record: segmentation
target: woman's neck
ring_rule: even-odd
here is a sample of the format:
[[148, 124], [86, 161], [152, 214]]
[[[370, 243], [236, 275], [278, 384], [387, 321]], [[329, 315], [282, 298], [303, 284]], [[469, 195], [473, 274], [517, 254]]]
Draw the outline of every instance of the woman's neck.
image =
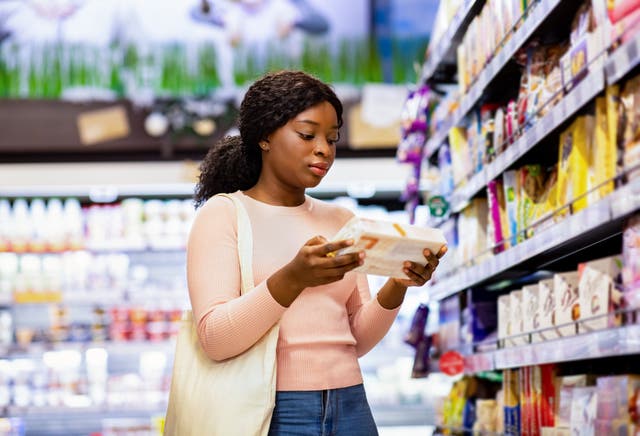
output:
[[306, 199], [304, 190], [288, 191], [280, 189], [267, 189], [257, 184], [243, 193], [254, 199], [270, 205], [292, 207], [299, 206], [304, 203]]

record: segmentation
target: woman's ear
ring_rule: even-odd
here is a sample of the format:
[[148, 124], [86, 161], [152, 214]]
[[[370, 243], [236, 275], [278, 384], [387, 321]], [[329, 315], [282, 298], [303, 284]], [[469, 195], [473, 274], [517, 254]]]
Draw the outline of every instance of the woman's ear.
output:
[[265, 139], [259, 142], [259, 144], [260, 148], [264, 151], [269, 151], [270, 147], [269, 146], [269, 140], [267, 139]]

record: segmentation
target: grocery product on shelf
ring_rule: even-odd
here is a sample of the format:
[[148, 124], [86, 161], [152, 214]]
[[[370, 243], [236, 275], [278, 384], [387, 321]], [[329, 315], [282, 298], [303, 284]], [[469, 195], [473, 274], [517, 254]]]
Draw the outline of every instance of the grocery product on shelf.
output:
[[[637, 213], [640, 208], [637, 133], [638, 46], [640, 42], [638, 2], [536, 0], [524, 2], [480, 2], [476, 8], [463, 9], [467, 15], [450, 34], [463, 35], [451, 42], [456, 53], [454, 60], [438, 60], [443, 65], [434, 69], [427, 58], [423, 78], [432, 87], [448, 91], [434, 110], [424, 155], [428, 171], [440, 171], [441, 185], [452, 187], [446, 192], [451, 216], [437, 224], [458, 235], [460, 247], [451, 264], [438, 270], [427, 289], [440, 307], [440, 354], [452, 350], [462, 353], [464, 379], [495, 370], [503, 372], [501, 434], [547, 435], [637, 433], [634, 373], [638, 355], [637, 240]], [[488, 337], [468, 342], [468, 328], [479, 315], [469, 309], [467, 293], [480, 289], [490, 295], [493, 306], [487, 306], [498, 320]], [[460, 412], [455, 419], [441, 418], [440, 434], [493, 434], [496, 430], [477, 415], [472, 423], [463, 420]], [[455, 386], [446, 403], [461, 411], [464, 393], [463, 384]], [[608, 376], [623, 380], [615, 390], [605, 381]], [[475, 402], [475, 412], [494, 404]], [[444, 65], [456, 72], [446, 76]]]

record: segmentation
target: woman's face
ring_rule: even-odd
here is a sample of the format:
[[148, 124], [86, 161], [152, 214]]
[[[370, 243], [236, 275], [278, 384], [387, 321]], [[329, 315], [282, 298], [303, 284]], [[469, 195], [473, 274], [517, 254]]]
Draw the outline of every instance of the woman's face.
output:
[[269, 135], [268, 142], [260, 144], [269, 150], [263, 154], [263, 174], [269, 178], [273, 177], [281, 183], [292, 189], [302, 189], [316, 186], [327, 173], [335, 159], [336, 145], [339, 136], [337, 114], [331, 103], [324, 101], [300, 113], [286, 124]]

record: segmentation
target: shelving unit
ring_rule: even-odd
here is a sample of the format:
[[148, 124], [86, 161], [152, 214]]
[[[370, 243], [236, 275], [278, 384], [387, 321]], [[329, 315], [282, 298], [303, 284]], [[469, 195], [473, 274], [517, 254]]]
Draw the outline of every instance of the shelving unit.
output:
[[[613, 45], [606, 46], [613, 32], [605, 23], [608, 18], [605, 4], [601, 1], [601, 10], [591, 4], [594, 9], [589, 11], [592, 22], [602, 27], [590, 28], [578, 36], [573, 32], [569, 43], [569, 28], [565, 27], [577, 12], [585, 13], [586, 9], [578, 9], [582, 2], [563, 2], [559, 0], [533, 0], [523, 14], [489, 57], [484, 56], [489, 49], [493, 50], [493, 43], [481, 46], [480, 55], [474, 57], [476, 45], [468, 45], [464, 37], [466, 27], [460, 33], [460, 16], [456, 15], [448, 32], [457, 36], [445, 50], [455, 53], [457, 46], [465, 41], [464, 49], [460, 53], [460, 65], [466, 69], [457, 72], [461, 83], [456, 85], [457, 76], [453, 74], [446, 78], [437, 75], [433, 62], [441, 61], [436, 55], [424, 63], [422, 81], [430, 85], [450, 85], [459, 89], [466, 85], [466, 91], [460, 95], [451, 90], [443, 101], [443, 105], [434, 112], [435, 119], [431, 124], [438, 127], [424, 144], [423, 153], [424, 160], [432, 167], [443, 161], [447, 167], [442, 176], [451, 178], [451, 184], [446, 179], [439, 187], [423, 191], [424, 195], [445, 195], [450, 206], [448, 215], [454, 218], [458, 215], [458, 220], [433, 218], [428, 224], [450, 231], [454, 227], [459, 231], [464, 228], [467, 233], [472, 227], [469, 222], [485, 228], [478, 232], [478, 238], [485, 237], [486, 221], [480, 221], [479, 216], [487, 209], [494, 214], [488, 218], [491, 224], [498, 226], [505, 217], [495, 204], [502, 201], [495, 189], [503, 189], [504, 198], [511, 194], [510, 205], [519, 204], [513, 198], [514, 190], [517, 195], [522, 192], [518, 184], [531, 175], [529, 171], [543, 171], [539, 179], [532, 176], [527, 182], [545, 184], [544, 188], [527, 186], [528, 189], [548, 189], [546, 178], [547, 171], [555, 176], [550, 167], [558, 162], [559, 144], [567, 154], [562, 157], [562, 163], [567, 164], [569, 151], [578, 139], [573, 134], [577, 128], [576, 118], [591, 115], [590, 123], [602, 114], [601, 106], [596, 107], [596, 98], [604, 95], [607, 86], [615, 84], [623, 85], [636, 76], [640, 68], [640, 33], [623, 35], [624, 43], [618, 45], [618, 41], [613, 41]], [[518, 371], [504, 372], [503, 376], [513, 373], [520, 384], [514, 392], [521, 399], [511, 399], [516, 402], [505, 407], [505, 414], [510, 407], [522, 407], [521, 416], [534, 412], [529, 402], [538, 401], [525, 396], [541, 387], [532, 383], [543, 383], [534, 378], [535, 371], [552, 370], [551, 379], [580, 371], [592, 371], [592, 375], [600, 377], [636, 372], [632, 367], [607, 372], [606, 365], [609, 359], [619, 359], [625, 356], [640, 357], [640, 328], [636, 309], [616, 309], [624, 321], [622, 325], [601, 330], [585, 332], [581, 328], [583, 322], [594, 320], [585, 318], [587, 311], [602, 310], [602, 300], [608, 298], [609, 310], [628, 297], [615, 287], [607, 297], [602, 295], [604, 284], [590, 295], [591, 307], [578, 311], [589, 304], [581, 300], [564, 307], [564, 315], [577, 319], [575, 329], [580, 334], [539, 342], [535, 330], [524, 335], [515, 335], [502, 340], [486, 339], [470, 345], [470, 337], [475, 337], [477, 328], [478, 335], [489, 334], [493, 338], [496, 333], [485, 330], [493, 328], [492, 311], [491, 304], [498, 305], [498, 296], [509, 295], [506, 303], [500, 299], [504, 311], [507, 304], [515, 304], [521, 312], [528, 310], [543, 304], [537, 301], [537, 288], [527, 287], [560, 272], [573, 271], [590, 265], [590, 261], [622, 253], [622, 233], [629, 218], [640, 211], [640, 180], [637, 176], [638, 165], [623, 160], [622, 155], [618, 155], [616, 176], [605, 181], [600, 178], [594, 187], [590, 178], [588, 192], [580, 191], [580, 197], [574, 198], [567, 204], [553, 204], [554, 211], [550, 214], [548, 206], [537, 206], [544, 211], [542, 216], [532, 213], [533, 218], [528, 221], [519, 214], [527, 214], [518, 205], [509, 211], [508, 224], [502, 224], [503, 243], [508, 241], [506, 250], [491, 234], [491, 242], [483, 245], [485, 251], [475, 252], [477, 245], [473, 235], [457, 233], [459, 239], [471, 239], [471, 245], [461, 246], [460, 259], [466, 259], [456, 265], [448, 264], [440, 271], [436, 271], [435, 275], [423, 289], [429, 296], [429, 303], [436, 309], [440, 306], [440, 327], [438, 339], [438, 352], [457, 351], [463, 357], [463, 373], [472, 379], [482, 377], [479, 373], [518, 369]], [[465, 26], [472, 28], [475, 36], [475, 26], [486, 26], [486, 15], [480, 16], [481, 5], [474, 9], [466, 2], [461, 10], [479, 17], [474, 23], [474, 17], [465, 16]], [[545, 102], [540, 105], [538, 100], [543, 93], [537, 88], [534, 95], [525, 95], [532, 77], [539, 81], [537, 86], [546, 86], [549, 76], [554, 94], [546, 88]], [[526, 76], [519, 77], [518, 99], [514, 99], [512, 91], [516, 91], [516, 66], [525, 58], [520, 56], [525, 46], [532, 50], [527, 53]], [[552, 56], [553, 62], [546, 62], [550, 69], [542, 71], [540, 54], [548, 51], [559, 50], [566, 55], [559, 66], [555, 63], [557, 58]], [[494, 399], [489, 393], [486, 397], [458, 391], [454, 388], [451, 395], [471, 398]], [[587, 65], [568, 65], [580, 49], [584, 50], [582, 59]], [[595, 168], [592, 161], [595, 151], [588, 157], [581, 156], [584, 160], [583, 177], [587, 178], [586, 167]], [[514, 312], [507, 315], [511, 324], [525, 318], [532, 324], [536, 321], [522, 314], [518, 317]], [[524, 307], [524, 297], [513, 295], [524, 286], [532, 307]], [[511, 115], [518, 119], [507, 122], [494, 132], [494, 123]], [[437, 426], [441, 430], [463, 433], [472, 431], [458, 427]], [[620, 273], [611, 266], [611, 285], [627, 272]], [[456, 407], [462, 406], [449, 397], [448, 412], [453, 414]], [[616, 188], [602, 197], [601, 187], [605, 185]], [[562, 88], [557, 90], [558, 85], [555, 67], [560, 69]], [[451, 144], [447, 144], [452, 127], [461, 127], [451, 139]], [[478, 72], [476, 65], [481, 65], [478, 75], [469, 84], [468, 75]], [[600, 132], [604, 136], [611, 127], [599, 124]], [[502, 112], [500, 117], [493, 118], [491, 114], [498, 106]], [[478, 150], [484, 142], [493, 147], [490, 151]], [[507, 129], [514, 125], [513, 132], [515, 139], [507, 137]], [[569, 182], [565, 167], [557, 170]], [[534, 194], [527, 192], [524, 197], [532, 203]], [[587, 141], [603, 139], [594, 135], [582, 140]], [[619, 269], [620, 257], [606, 259], [616, 263]], [[517, 222], [517, 239], [513, 233], [513, 222]], [[623, 153], [622, 144], [617, 142], [617, 153]], [[610, 149], [597, 148], [598, 153], [609, 153]], [[444, 146], [449, 146], [448, 153], [438, 153]], [[444, 49], [437, 45], [433, 51], [434, 55]], [[458, 160], [448, 157], [449, 153], [462, 153], [456, 156]], [[545, 305], [553, 295], [550, 291], [546, 295]], [[550, 304], [560, 305], [558, 295]], [[607, 122], [612, 123], [613, 117], [607, 112]], [[504, 225], [509, 227], [508, 236], [504, 236]], [[607, 89], [607, 111], [611, 110], [608, 106], [610, 94]], [[607, 169], [607, 178], [612, 177], [612, 169]], [[579, 285], [572, 285], [577, 297]], [[520, 345], [511, 346], [510, 339], [517, 337], [513, 342]], [[538, 71], [532, 73], [533, 65], [538, 65]], [[535, 107], [535, 115], [529, 108], [532, 103]], [[588, 297], [580, 291], [580, 299]], [[535, 416], [530, 423], [521, 425], [534, 425]], [[488, 14], [501, 13], [490, 9]], [[499, 137], [501, 144], [492, 143]], [[546, 316], [552, 310], [547, 305]], [[470, 386], [462, 383], [458, 389]], [[529, 326], [522, 328], [526, 331], [533, 329]], [[587, 202], [589, 206], [583, 207], [581, 202]], [[457, 184], [451, 193], [450, 186]], [[457, 227], [463, 219], [464, 226]], [[584, 136], [593, 135], [589, 130]], [[502, 176], [509, 171], [509, 178]], [[503, 389], [508, 389], [506, 380]], [[602, 104], [604, 100], [598, 100], [598, 105]], [[458, 309], [457, 317], [452, 314]], [[449, 342], [457, 345], [448, 347]], [[465, 135], [469, 135], [465, 145]], [[570, 292], [565, 288], [565, 296]], [[517, 389], [525, 390], [517, 394]], [[548, 323], [546, 319], [538, 322]], [[506, 100], [510, 100], [508, 109]], [[613, 316], [610, 311], [606, 316]], [[492, 326], [487, 327], [484, 321]], [[634, 108], [638, 105], [634, 100]], [[510, 214], [518, 214], [515, 218]], [[493, 186], [494, 181], [500, 182]], [[602, 275], [609, 277], [607, 272]]]
[[441, 36], [438, 42], [424, 63], [421, 77], [423, 81], [428, 81], [435, 75], [437, 71], [445, 68], [446, 66], [455, 64], [455, 49], [471, 20], [474, 14], [484, 1], [478, 0], [465, 0], [453, 18], [451, 23], [445, 32]]
[[497, 281], [505, 273], [526, 262], [529, 269], [544, 265], [551, 260], [573, 252], [600, 240], [615, 232], [620, 228], [620, 221], [629, 214], [640, 208], [640, 180], [636, 180], [612, 193], [598, 202], [568, 217], [507, 250], [477, 264], [463, 265], [453, 271], [445, 278], [434, 280], [433, 284], [427, 285], [431, 299], [440, 300], [475, 285], [491, 280]]
[[591, 69], [588, 75], [576, 86], [554, 107], [502, 153], [480, 171], [471, 177], [467, 184], [455, 190], [452, 196], [451, 206], [452, 212], [460, 212], [468, 202], [472, 198], [487, 186], [488, 182], [495, 179], [516, 162], [535, 147], [561, 125], [571, 118], [577, 111], [589, 102], [604, 89], [604, 72], [600, 69]]
[[425, 157], [429, 158], [435, 154], [447, 137], [450, 128], [458, 125], [469, 112], [478, 102], [485, 89], [496, 77], [521, 46], [530, 38], [533, 33], [551, 14], [562, 0], [537, 0], [527, 11], [528, 18], [522, 22], [521, 26], [499, 47], [498, 51], [490, 60], [471, 86], [467, 93], [461, 97], [459, 107], [450, 117], [450, 122], [435, 135], [428, 140], [424, 148]]
[[609, 57], [606, 64], [605, 69], [608, 83], [615, 83], [617, 82], [633, 69], [640, 64], [640, 35], [635, 35], [623, 45], [617, 48]]

